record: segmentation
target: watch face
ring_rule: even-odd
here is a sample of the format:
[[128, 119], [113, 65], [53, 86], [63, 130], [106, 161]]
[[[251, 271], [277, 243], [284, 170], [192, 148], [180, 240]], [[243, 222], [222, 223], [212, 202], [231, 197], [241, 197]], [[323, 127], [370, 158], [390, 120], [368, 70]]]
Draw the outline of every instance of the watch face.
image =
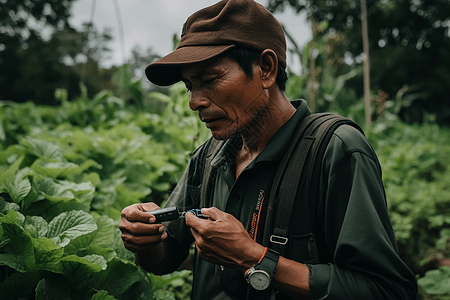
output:
[[260, 270], [258, 270], [251, 274], [249, 278], [249, 282], [252, 287], [257, 290], [264, 290], [268, 288], [270, 284], [270, 278], [268, 274], [264, 271]]

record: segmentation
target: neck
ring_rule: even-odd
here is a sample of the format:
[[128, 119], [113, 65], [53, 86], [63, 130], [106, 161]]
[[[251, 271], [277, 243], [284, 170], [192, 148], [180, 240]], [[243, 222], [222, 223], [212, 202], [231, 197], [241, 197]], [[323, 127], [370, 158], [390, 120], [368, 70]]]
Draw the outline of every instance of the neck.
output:
[[247, 130], [241, 134], [243, 143], [241, 149], [238, 153], [236, 159], [237, 164], [242, 163], [244, 167], [250, 163], [259, 153], [261, 153], [275, 133], [292, 117], [296, 110], [289, 101], [284, 94], [280, 93], [274, 97], [268, 97], [266, 104], [267, 105], [259, 107], [255, 116], [255, 120], [251, 130]]

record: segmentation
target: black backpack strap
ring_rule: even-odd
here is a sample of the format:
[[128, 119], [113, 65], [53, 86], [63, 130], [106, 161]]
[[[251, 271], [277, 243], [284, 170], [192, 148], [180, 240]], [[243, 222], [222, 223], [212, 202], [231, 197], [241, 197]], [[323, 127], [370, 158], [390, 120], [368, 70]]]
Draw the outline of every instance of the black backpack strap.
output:
[[[266, 220], [264, 228], [264, 234], [262, 244], [268, 247], [271, 243], [270, 238], [272, 237], [273, 229], [274, 214], [278, 207], [278, 202], [277, 195], [280, 190], [279, 186], [282, 178], [285, 178], [284, 173], [291, 158], [300, 140], [304, 135], [306, 129], [309, 128], [316, 118], [316, 115], [310, 115], [303, 119], [290, 143], [285, 155], [281, 161], [274, 178], [269, 198]], [[286, 236], [283, 232], [286, 226], [282, 225], [281, 234], [277, 240], [278, 243], [286, 243]], [[309, 150], [303, 147], [303, 151], [297, 151], [297, 156], [306, 156], [302, 159], [305, 160]], [[294, 184], [297, 188], [298, 181]], [[301, 174], [302, 168], [298, 168]], [[292, 209], [289, 214], [289, 216], [292, 212]]]
[[[291, 219], [294, 214], [296, 219], [301, 219], [301, 228], [302, 234], [311, 236], [308, 246], [309, 255], [312, 261], [318, 261], [317, 247], [314, 241], [313, 228], [310, 215], [315, 216], [316, 210], [310, 207], [310, 203], [315, 200], [317, 196], [311, 197], [309, 193], [315, 189], [311, 184], [317, 184], [317, 180], [312, 180], [313, 176], [318, 176], [315, 166], [321, 167], [317, 162], [321, 160], [331, 135], [337, 127], [343, 124], [349, 124], [357, 126], [353, 121], [334, 114], [323, 113], [321, 114], [313, 114], [307, 117], [301, 122], [297, 131], [291, 142], [286, 154], [282, 159], [273, 183], [269, 200], [268, 209], [264, 231], [263, 244], [268, 246], [279, 252], [281, 255], [285, 255], [291, 227]], [[294, 210], [296, 199], [302, 199], [299, 211]], [[272, 217], [276, 210], [276, 218]]]
[[204, 163], [204, 167], [202, 181], [200, 188], [200, 204], [199, 208], [207, 207], [207, 202], [208, 196], [211, 191], [212, 187], [212, 183], [214, 182], [215, 177], [212, 171], [212, 167], [211, 163], [213, 159], [217, 154], [224, 144], [225, 141], [221, 140], [216, 140], [215, 138], [211, 137], [208, 142], [208, 151]]
[[343, 125], [349, 125], [355, 128], [364, 135], [362, 128], [352, 120], [338, 115], [332, 115], [329, 119], [320, 126], [314, 134], [316, 141], [310, 151], [311, 155], [308, 159], [309, 163], [302, 176], [302, 178], [305, 182], [301, 191], [297, 194], [297, 198], [304, 199], [305, 205], [309, 210], [308, 217], [312, 228], [313, 246], [317, 248], [312, 251], [317, 251], [317, 263], [319, 259], [324, 262], [328, 262], [332, 260], [332, 254], [327, 252], [326, 246], [321, 225], [317, 222], [317, 218], [319, 199], [319, 182], [321, 174], [320, 170], [321, 170], [323, 159], [330, 140], [336, 129]]

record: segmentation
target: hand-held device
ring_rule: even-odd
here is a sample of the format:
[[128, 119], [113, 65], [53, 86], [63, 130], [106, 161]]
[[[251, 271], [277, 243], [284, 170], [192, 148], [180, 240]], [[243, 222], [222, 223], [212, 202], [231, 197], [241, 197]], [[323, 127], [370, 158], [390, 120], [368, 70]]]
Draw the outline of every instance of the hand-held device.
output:
[[185, 217], [186, 212], [191, 212], [198, 217], [206, 219], [210, 217], [208, 215], [204, 215], [201, 213], [201, 209], [193, 209], [181, 212], [180, 213], [178, 209], [175, 205], [174, 207], [170, 207], [146, 212], [153, 215], [156, 217], [156, 223], [174, 220], [178, 219], [180, 217]]
[[177, 207], [173, 206], [175, 207], [171, 207], [149, 211], [148, 212], [156, 217], [156, 222], [161, 222], [175, 220], [179, 218], [180, 214]]

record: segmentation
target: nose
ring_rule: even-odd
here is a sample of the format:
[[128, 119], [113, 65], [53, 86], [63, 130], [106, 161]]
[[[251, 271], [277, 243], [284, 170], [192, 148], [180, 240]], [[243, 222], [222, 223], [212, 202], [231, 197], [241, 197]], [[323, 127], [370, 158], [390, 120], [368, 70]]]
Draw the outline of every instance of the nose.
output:
[[207, 98], [204, 94], [200, 89], [193, 88], [190, 94], [189, 105], [190, 109], [194, 111], [200, 110], [201, 108], [205, 108], [209, 106], [209, 102]]

